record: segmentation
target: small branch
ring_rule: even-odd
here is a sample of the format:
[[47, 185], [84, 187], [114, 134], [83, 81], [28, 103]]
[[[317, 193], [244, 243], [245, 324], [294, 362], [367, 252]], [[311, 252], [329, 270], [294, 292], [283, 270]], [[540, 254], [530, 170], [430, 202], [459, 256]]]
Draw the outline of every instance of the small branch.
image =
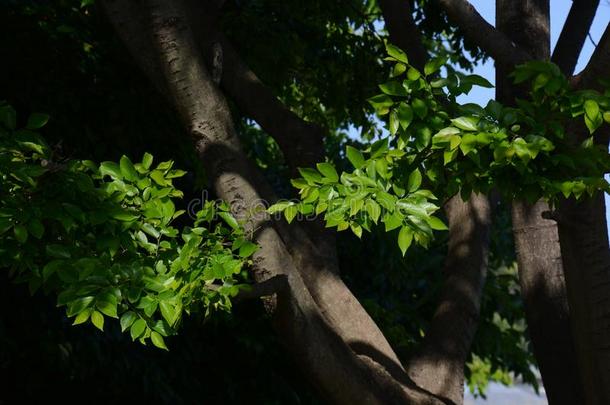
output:
[[[233, 299], [237, 302], [244, 300], [266, 297], [284, 291], [288, 288], [288, 280], [286, 274], [280, 274], [258, 283], [245, 285], [247, 287], [242, 288]], [[212, 284], [205, 287], [210, 290], [217, 291], [223, 286]]]
[[610, 24], [606, 27], [605, 31], [587, 65], [583, 71], [577, 75], [573, 77], [571, 83], [573, 87], [581, 89], [589, 89], [602, 90], [601, 86], [598, 80], [604, 78], [610, 78], [610, 73], [608, 70], [608, 66], [610, 66]]
[[553, 53], [551, 61], [559, 66], [562, 72], [568, 76], [573, 73], [583, 46], [589, 33], [590, 28], [599, 4], [599, 0], [574, 0], [556, 46]]
[[530, 55], [514, 43], [506, 36], [486, 21], [467, 0], [437, 0], [446, 11], [450, 19], [462, 29], [468, 37], [498, 62], [508, 66], [514, 66], [525, 62], [532, 59]]
[[400, 0], [380, 0], [379, 3], [387, 29], [389, 34], [390, 42], [396, 45], [407, 52], [411, 64], [422, 70], [428, 58], [428, 54], [422, 42], [421, 34], [412, 17], [412, 11], [408, 1]]

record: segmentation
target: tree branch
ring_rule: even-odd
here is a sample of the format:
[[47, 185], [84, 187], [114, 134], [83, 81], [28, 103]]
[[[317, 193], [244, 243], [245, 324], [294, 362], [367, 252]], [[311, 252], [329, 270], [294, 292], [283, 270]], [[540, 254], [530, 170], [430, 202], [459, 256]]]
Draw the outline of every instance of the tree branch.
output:
[[[281, 293], [288, 288], [288, 281], [286, 275], [282, 274], [279, 274], [263, 281], [252, 284], [248, 284], [244, 289], [243, 287], [233, 299], [238, 302], [243, 300], [259, 298], [271, 296], [271, 295]], [[222, 286], [213, 284], [206, 286], [206, 288], [215, 291], [219, 290]]]
[[571, 83], [573, 87], [581, 89], [594, 89], [600, 91], [603, 89], [598, 79], [606, 78], [610, 78], [610, 73], [608, 68], [610, 65], [610, 23], [606, 28], [606, 29], [587, 65], [582, 72], [572, 78]]
[[422, 70], [428, 58], [428, 54], [423, 44], [420, 31], [415, 24], [412, 15], [412, 11], [408, 1], [404, 0], [380, 0], [379, 3], [387, 29], [389, 34], [390, 42], [396, 45], [408, 53], [410, 63], [414, 65], [418, 69]]
[[599, 4], [599, 0], [574, 0], [552, 56], [551, 61], [559, 66], [561, 70], [566, 76], [570, 76], [574, 71], [580, 54], [588, 34]]
[[525, 62], [532, 59], [531, 56], [485, 20], [467, 0], [438, 0], [447, 13], [450, 19], [461, 28], [462, 28], [467, 36], [496, 60], [496, 61], [508, 66], [514, 66]]
[[479, 318], [482, 289], [486, 278], [491, 220], [491, 209], [487, 196], [472, 194], [468, 202], [464, 202], [458, 194], [444, 204], [449, 222], [449, 246], [444, 268], [444, 278], [442, 290], [437, 307], [421, 348], [408, 363], [408, 373], [417, 385], [440, 397], [457, 404], [463, 403], [464, 365], [468, 357]]

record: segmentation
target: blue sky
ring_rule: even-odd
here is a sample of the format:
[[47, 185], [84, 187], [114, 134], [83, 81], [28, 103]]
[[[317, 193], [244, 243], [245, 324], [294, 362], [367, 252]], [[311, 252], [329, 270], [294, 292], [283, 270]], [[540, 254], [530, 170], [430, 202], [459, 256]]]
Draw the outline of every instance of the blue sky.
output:
[[[551, 43], [553, 48], [557, 41], [570, 8], [572, 4], [572, 0], [551, 0]], [[591, 37], [597, 44], [610, 20], [610, 1], [606, 0], [601, 0], [598, 10], [590, 31]], [[470, 2], [485, 19], [493, 25], [495, 22], [495, 1], [487, 0], [470, 0]], [[461, 98], [461, 102], [472, 102], [484, 105], [494, 96], [494, 89], [474, 88], [469, 95]], [[581, 54], [575, 71], [578, 72], [585, 67], [595, 47], [589, 38], [587, 39]], [[475, 73], [487, 78], [492, 84], [495, 81], [493, 60], [476, 67]], [[607, 220], [610, 229], [610, 196], [606, 193]]]

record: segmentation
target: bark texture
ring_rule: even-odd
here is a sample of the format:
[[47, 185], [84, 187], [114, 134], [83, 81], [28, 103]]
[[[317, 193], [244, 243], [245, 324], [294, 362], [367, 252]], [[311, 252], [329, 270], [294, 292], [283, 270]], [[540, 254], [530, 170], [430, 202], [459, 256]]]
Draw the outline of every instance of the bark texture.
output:
[[578, 352], [579, 365], [585, 387], [587, 404], [600, 405], [610, 403], [610, 348], [608, 344], [610, 340], [610, 254], [605, 213], [604, 195], [599, 193], [580, 202], [573, 199], [563, 201], [559, 206], [557, 215], [569, 302], [572, 315], [572, 326]]
[[[542, 201], [532, 205], [517, 200], [512, 206], [512, 218], [522, 295], [524, 300], [528, 328], [550, 405], [583, 403], [583, 391], [577, 366], [573, 339], [571, 334], [569, 309], [567, 300], [557, 225], [554, 221], [544, 219], [541, 213], [549, 211], [548, 204]], [[496, 15], [497, 27], [533, 57], [537, 59], [546, 60], [550, 59], [550, 24], [548, 0], [521, 0], [517, 1], [499, 0], [496, 3]], [[514, 87], [507, 76], [512, 66], [497, 62], [496, 72], [497, 100], [505, 104], [513, 104], [515, 97], [519, 97], [520, 90]]]
[[464, 388], [464, 366], [467, 359], [479, 319], [481, 295], [487, 269], [487, 265], [491, 217], [490, 205], [487, 196], [473, 194], [468, 202], [464, 202], [459, 195], [454, 196], [444, 207], [449, 221], [449, 246], [444, 271], [445, 279], [437, 308], [425, 337], [422, 349], [410, 360], [408, 367], [409, 376], [418, 384], [438, 396], [455, 404], [463, 404]]

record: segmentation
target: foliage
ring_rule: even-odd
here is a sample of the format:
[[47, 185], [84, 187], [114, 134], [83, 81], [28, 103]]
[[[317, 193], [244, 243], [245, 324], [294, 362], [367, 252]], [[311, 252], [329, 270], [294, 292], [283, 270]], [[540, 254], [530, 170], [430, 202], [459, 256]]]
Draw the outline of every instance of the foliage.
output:
[[165, 348], [164, 337], [174, 334], [184, 314], [201, 311], [208, 315], [215, 310], [230, 310], [232, 297], [237, 295], [246, 277], [244, 266], [257, 247], [247, 238], [226, 205], [207, 201], [195, 215], [194, 225], [179, 230], [171, 224], [185, 211], [175, 209], [174, 200], [183, 194], [172, 185], [173, 179], [183, 176], [185, 171], [173, 169], [171, 160], [153, 166], [153, 155], [145, 154], [141, 163], [134, 163], [124, 155], [118, 163], [108, 161], [97, 165], [90, 161], [67, 160], [61, 162], [37, 131], [45, 125], [49, 117], [42, 114], [30, 114], [25, 128], [16, 129], [16, 113], [11, 106], [3, 103], [0, 107], [0, 208], [0, 266], [9, 268], [17, 280], [28, 283], [32, 293], [42, 286], [45, 290], [59, 292], [57, 304], [65, 307], [67, 315], [74, 318], [75, 325], [89, 321], [99, 329], [104, 330], [105, 317], [120, 319], [121, 329], [143, 343], [149, 338], [155, 346]]
[[506, 107], [493, 100], [484, 108], [474, 104], [459, 105], [455, 97], [469, 92], [473, 86], [491, 87], [490, 83], [480, 76], [462, 74], [447, 66], [445, 78], [437, 74], [446, 61], [436, 57], [425, 64], [424, 73], [410, 65], [406, 53], [391, 45], [387, 45], [388, 59], [393, 65], [390, 80], [380, 85], [382, 93], [369, 99], [380, 117], [385, 117], [389, 134], [362, 150], [347, 146], [346, 155], [355, 170], [339, 175], [331, 163], [319, 163], [317, 167], [300, 169], [301, 178], [293, 180], [293, 186], [299, 189], [301, 202], [281, 201], [268, 209], [271, 213], [282, 211], [289, 223], [297, 214], [324, 214], [325, 225], [342, 230], [350, 228], [358, 237], [378, 222], [384, 223], [386, 231], [400, 228], [397, 240], [403, 255], [414, 240], [422, 246], [428, 246], [434, 230], [445, 230], [445, 226], [434, 213], [439, 207], [434, 202], [438, 197], [444, 201], [459, 192], [465, 201], [472, 192], [488, 193], [495, 188], [508, 200], [522, 199], [532, 202], [544, 197], [552, 203], [560, 196], [580, 198], [584, 194], [610, 190], [604, 175], [610, 168], [608, 152], [596, 146], [592, 136], [576, 146], [574, 138], [566, 128], [574, 123], [572, 118], [581, 116], [591, 135], [606, 121], [610, 122], [610, 93], [602, 94], [592, 91], [571, 91], [567, 80], [553, 64], [535, 61], [518, 67], [512, 75], [516, 83], [528, 82], [530, 100], [517, 100], [518, 107]]

